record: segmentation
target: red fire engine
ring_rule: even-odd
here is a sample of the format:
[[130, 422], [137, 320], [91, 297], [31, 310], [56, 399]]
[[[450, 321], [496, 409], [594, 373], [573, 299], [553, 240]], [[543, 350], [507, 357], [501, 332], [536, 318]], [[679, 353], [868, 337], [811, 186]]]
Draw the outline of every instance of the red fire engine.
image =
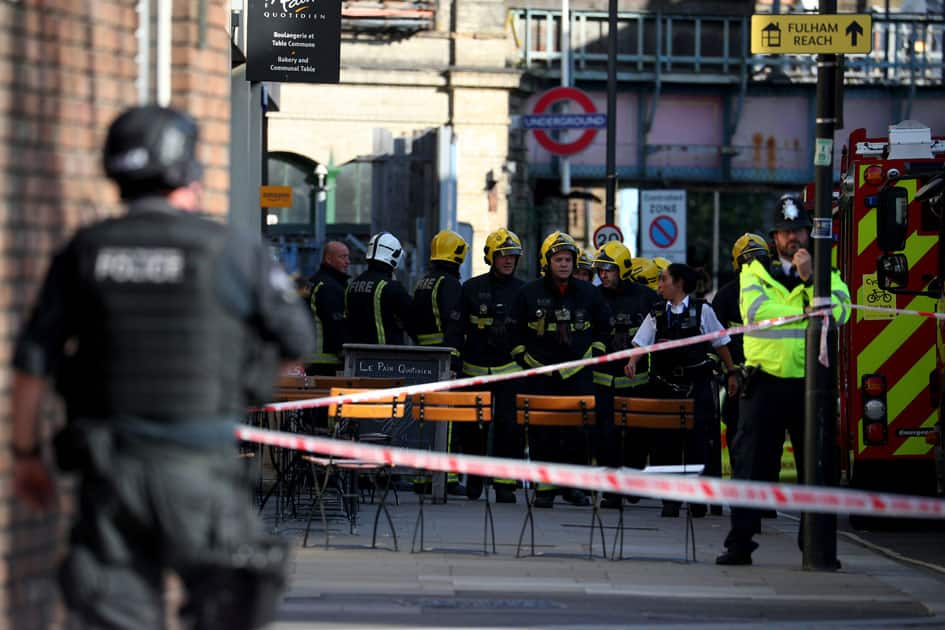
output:
[[[930, 129], [911, 120], [889, 127], [888, 138], [868, 138], [865, 129], [854, 130], [844, 151], [840, 198], [834, 221], [839, 240], [834, 250], [835, 260], [856, 304], [893, 308], [945, 312], [942, 281], [945, 276], [945, 195], [941, 195], [945, 180], [934, 177], [945, 169], [945, 140], [932, 137]], [[840, 448], [848, 455], [841, 458], [853, 488], [931, 495], [942, 492], [942, 401], [945, 327], [941, 320], [856, 310], [839, 334], [840, 390]]]

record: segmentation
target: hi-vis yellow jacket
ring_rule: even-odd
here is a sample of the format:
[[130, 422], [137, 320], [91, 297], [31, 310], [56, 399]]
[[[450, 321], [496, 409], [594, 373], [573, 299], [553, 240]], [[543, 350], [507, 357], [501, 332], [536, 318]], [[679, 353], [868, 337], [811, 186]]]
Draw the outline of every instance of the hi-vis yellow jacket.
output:
[[[742, 267], [740, 278], [740, 312], [746, 325], [767, 319], [802, 314], [804, 310], [813, 300], [813, 288], [800, 283], [790, 291], [770, 274], [767, 268], [757, 259]], [[744, 339], [745, 365], [758, 367], [771, 375], [784, 378], [802, 378], [805, 374], [805, 340], [807, 320], [801, 320], [790, 324], [746, 333]], [[846, 324], [851, 314], [849, 289], [834, 269], [831, 273], [831, 295], [833, 302], [833, 315], [838, 325]]]

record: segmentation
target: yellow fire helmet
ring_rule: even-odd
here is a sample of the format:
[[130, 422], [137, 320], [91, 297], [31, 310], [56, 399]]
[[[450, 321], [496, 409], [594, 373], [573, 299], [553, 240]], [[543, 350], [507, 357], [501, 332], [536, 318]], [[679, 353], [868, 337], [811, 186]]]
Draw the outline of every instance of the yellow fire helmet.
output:
[[659, 269], [654, 261], [648, 258], [636, 257], [631, 259], [631, 264], [630, 279], [645, 285], [656, 291], [658, 286]]
[[566, 233], [559, 231], [555, 231], [547, 236], [543, 242], [540, 251], [540, 263], [542, 268], [542, 272], [546, 273], [549, 267], [551, 257], [555, 254], [562, 251], [568, 251], [572, 252], [576, 264], [579, 253], [579, 249], [576, 243], [572, 237]]
[[586, 253], [582, 248], [579, 248], [579, 254], [578, 254], [575, 269], [581, 269], [593, 272], [594, 267], [592, 260]]
[[732, 250], [733, 267], [736, 272], [740, 270], [741, 266], [748, 263], [752, 260], [759, 257], [770, 257], [770, 250], [767, 241], [759, 234], [746, 232], [735, 241]]
[[462, 264], [465, 260], [467, 252], [468, 246], [464, 239], [456, 232], [449, 230], [442, 230], [435, 235], [431, 242], [431, 252], [430, 261], [436, 261], [437, 260]]
[[631, 255], [629, 249], [622, 243], [618, 241], [609, 241], [598, 251], [593, 261], [594, 267], [600, 269], [616, 269], [619, 273], [620, 279], [630, 279], [633, 266]]
[[523, 252], [523, 247], [520, 238], [513, 232], [504, 228], [500, 228], [487, 235], [486, 242], [484, 248], [484, 259], [487, 265], [493, 266], [495, 255], [512, 255], [521, 256]]
[[668, 268], [669, 265], [672, 264], [671, 261], [663, 257], [654, 257], [652, 260], [655, 265], [660, 272]]

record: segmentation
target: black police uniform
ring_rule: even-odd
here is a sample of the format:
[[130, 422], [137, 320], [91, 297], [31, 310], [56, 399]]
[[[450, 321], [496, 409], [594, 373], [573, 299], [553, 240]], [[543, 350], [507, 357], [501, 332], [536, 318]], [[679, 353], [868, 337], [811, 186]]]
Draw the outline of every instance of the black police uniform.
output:
[[[513, 357], [524, 367], [529, 368], [602, 355], [606, 350], [606, 342], [611, 336], [611, 314], [599, 291], [590, 283], [572, 278], [562, 288], [549, 276], [527, 283], [519, 293], [513, 309], [516, 345], [513, 349]], [[534, 430], [531, 454], [533, 459], [566, 463], [585, 464], [588, 457], [582, 439], [572, 431], [555, 431], [542, 427], [542, 431]], [[522, 390], [537, 394], [594, 395], [592, 368], [580, 367], [529, 378], [522, 385]]]
[[[719, 288], [711, 303], [713, 309], [722, 325], [727, 328], [743, 325], [739, 308], [740, 290], [739, 276], [736, 277]], [[721, 410], [721, 414], [726, 424], [726, 442], [729, 446], [730, 458], [732, 453], [731, 445], [737, 430], [739, 418], [739, 398], [726, 395]], [[728, 346], [734, 364], [739, 367], [744, 366], [743, 335], [732, 335]]]
[[316, 340], [316, 348], [314, 353], [306, 358], [306, 373], [310, 375], [324, 375], [333, 376], [341, 366], [341, 354], [346, 335], [345, 308], [345, 292], [349, 279], [348, 275], [322, 262], [319, 270], [311, 279], [312, 290], [310, 295], [309, 304], [315, 326]]
[[[454, 371], [466, 377], [512, 372], [521, 369], [511, 358], [513, 335], [511, 313], [516, 297], [525, 283], [515, 276], [503, 276], [491, 271], [470, 279], [462, 285], [458, 319], [451, 322], [447, 329], [447, 346], [460, 349], [461, 358], [454, 361]], [[520, 458], [522, 453], [521, 435], [515, 418], [514, 397], [518, 384], [512, 381], [500, 381], [487, 386], [493, 395], [494, 406], [493, 437], [493, 454], [500, 457]], [[477, 454], [485, 453], [485, 445], [478, 426], [455, 426], [463, 452]], [[496, 478], [493, 483], [514, 487], [515, 481]]]
[[[712, 381], [714, 364], [710, 357], [713, 348], [708, 341], [652, 353], [650, 368], [651, 393], [655, 396], [673, 398], [692, 398], [694, 402], [694, 428], [688, 433], [685, 443], [686, 464], [705, 464], [705, 475], [717, 476], [720, 471], [712, 470], [710, 463], [717, 444], [719, 430]], [[701, 335], [702, 310], [711, 307], [702, 300], [689, 295], [687, 307], [680, 314], [672, 313], [670, 306], [665, 302], [655, 305], [651, 311], [656, 326], [655, 341], [660, 342], [685, 339]], [[651, 463], [657, 464], [680, 463], [681, 443], [675, 439], [662, 439], [651, 451]], [[664, 505], [674, 506], [674, 502], [666, 501]], [[696, 513], [704, 513], [704, 507], [700, 507]]]
[[[647, 357], [643, 356], [637, 364], [637, 378], [631, 379], [624, 374], [625, 359], [608, 363], [594, 367], [594, 375], [598, 424], [601, 428], [601, 464], [616, 467], [626, 465], [636, 468], [645, 468], [647, 449], [638, 429], [629, 431], [626, 437], [626, 453], [620, 450], [620, 439], [614, 424], [613, 413], [613, 396], [628, 396], [643, 395], [647, 379]], [[632, 340], [643, 320], [660, 298], [656, 292], [642, 284], [623, 279], [614, 290], [601, 285], [600, 291], [613, 316], [613, 333], [607, 341], [607, 354], [630, 348]]]
[[[236, 455], [234, 427], [248, 404], [247, 384], [272, 386], [280, 358], [298, 358], [314, 348], [311, 323], [289, 277], [274, 263], [259, 239], [237, 234], [217, 223], [170, 207], [163, 197], [144, 197], [130, 204], [128, 214], [81, 229], [54, 259], [35, 308], [17, 342], [13, 365], [23, 372], [43, 376], [59, 372], [75, 441], [61, 451], [81, 473], [79, 514], [60, 576], [66, 602], [94, 627], [151, 628], [164, 626], [163, 570], [178, 572], [189, 594], [185, 612], [200, 628], [250, 628], [266, 622], [285, 576], [285, 543], [263, 536], [247, 493], [247, 479]], [[66, 358], [64, 348], [68, 339], [77, 340], [75, 353]], [[259, 362], [260, 356], [272, 356], [273, 361]]]
[[346, 292], [347, 341], [352, 343], [373, 344], [403, 345], [410, 316], [412, 303], [409, 294], [403, 285], [393, 277], [393, 270], [391, 266], [374, 260], [368, 262], [369, 268], [350, 283]]

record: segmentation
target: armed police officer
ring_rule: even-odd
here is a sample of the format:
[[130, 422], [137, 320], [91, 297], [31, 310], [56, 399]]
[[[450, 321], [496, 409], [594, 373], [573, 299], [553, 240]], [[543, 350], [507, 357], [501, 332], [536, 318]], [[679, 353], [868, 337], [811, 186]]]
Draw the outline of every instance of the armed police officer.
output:
[[[430, 264], [428, 271], [415, 287], [411, 312], [411, 323], [418, 346], [441, 346], [445, 345], [446, 329], [449, 323], [460, 319], [459, 306], [461, 289], [460, 268], [466, 258], [468, 245], [458, 233], [450, 230], [442, 230], [435, 235], [431, 242]], [[448, 451], [453, 452], [473, 452], [463, 448], [463, 423], [450, 423], [448, 433]], [[466, 487], [462, 486], [457, 473], [450, 471], [447, 475], [447, 490], [450, 494], [459, 495], [466, 494]], [[458, 359], [459, 351], [454, 347], [452, 353], [454, 359]], [[473, 444], [465, 444], [469, 448], [473, 448]]]
[[[105, 173], [118, 184], [127, 213], [80, 229], [53, 260], [36, 305], [17, 341], [14, 358], [13, 413], [14, 493], [33, 508], [47, 508], [54, 498], [51, 478], [40, 455], [39, 409], [47, 378], [58, 372], [70, 422], [58, 459], [81, 475], [79, 513], [59, 576], [67, 605], [91, 628], [164, 628], [164, 570], [176, 571], [188, 591], [183, 613], [187, 627], [222, 629], [258, 627], [269, 620], [285, 575], [286, 551], [282, 542], [262, 536], [236, 453], [234, 427], [247, 406], [246, 384], [270, 390], [278, 371], [278, 359], [297, 359], [315, 347], [310, 321], [289, 277], [272, 259], [260, 240], [199, 216], [201, 166], [195, 157], [198, 129], [194, 119], [173, 109], [149, 105], [124, 111], [109, 127], [104, 152]], [[258, 357], [271, 354], [277, 361], [264, 363]], [[252, 367], [253, 381], [243, 380]]]
[[388, 232], [381, 232], [372, 236], [368, 243], [366, 255], [369, 268], [351, 282], [346, 291], [346, 315], [348, 336], [346, 341], [352, 343], [402, 345], [406, 342], [405, 332], [412, 332], [408, 327], [412, 303], [406, 288], [394, 276], [394, 272], [403, 256], [403, 250], [400, 241]]
[[[460, 349], [461, 359], [455, 366], [455, 371], [465, 377], [515, 372], [521, 368], [511, 357], [513, 344], [512, 306], [525, 283], [514, 275], [523, 250], [521, 241], [515, 233], [501, 227], [487, 236], [484, 248], [484, 259], [490, 270], [465, 282], [462, 287], [459, 318], [448, 327], [447, 346]], [[521, 456], [521, 437], [515, 417], [514, 399], [516, 387], [511, 380], [490, 384], [495, 407], [493, 452], [498, 457], [517, 458]], [[496, 501], [502, 503], [515, 503], [515, 480], [494, 479]], [[476, 435], [478, 428], [471, 425], [462, 438], [464, 452], [482, 453], [481, 436]], [[481, 480], [471, 476], [467, 481], [466, 489], [468, 498], [478, 498], [481, 493]]]
[[[650, 381], [653, 395], [673, 398], [692, 398], [694, 402], [694, 428], [688, 435], [685, 447], [687, 463], [705, 464], [709, 461], [713, 448], [712, 440], [718, 440], [716, 405], [712, 383], [713, 363], [709, 355], [713, 348], [722, 360], [729, 377], [729, 391], [734, 391], [736, 377], [731, 356], [727, 348], [730, 338], [726, 335], [713, 340], [660, 351], [650, 355]], [[660, 273], [659, 294], [666, 301], [655, 304], [640, 327], [632, 342], [634, 346], [643, 347], [659, 342], [686, 339], [723, 329], [710, 305], [690, 295], [695, 291], [698, 277], [695, 271], [685, 264], [673, 263]], [[653, 463], [668, 463], [678, 461], [679, 454], [669, 442], [660, 445], [653, 457]], [[664, 500], [662, 516], [675, 518], [679, 513], [679, 503]], [[640, 356], [630, 357], [625, 369], [627, 377], [635, 378]], [[692, 517], [705, 516], [706, 506], [702, 504], [690, 505]]]
[[[518, 295], [513, 311], [517, 344], [511, 353], [522, 367], [535, 367], [602, 355], [606, 350], [606, 343], [611, 334], [610, 312], [599, 291], [590, 284], [572, 277], [579, 250], [572, 237], [557, 230], [544, 239], [540, 252], [540, 261], [544, 276], [525, 285]], [[535, 442], [532, 452], [534, 459], [584, 465], [588, 459], [572, 431], [555, 430], [547, 426], [535, 431]], [[527, 379], [523, 386], [539, 394], [594, 395], [592, 369], [578, 366]], [[557, 491], [553, 486], [538, 485], [535, 507], [551, 508]], [[587, 497], [579, 489], [564, 490], [564, 499], [578, 505], [588, 505]]]
[[[773, 328], [746, 333], [744, 339], [746, 374], [740, 405], [739, 426], [733, 443], [734, 455], [733, 477], [737, 479], [767, 481], [779, 470], [785, 431], [790, 433], [800, 482], [802, 470], [805, 385], [806, 320]], [[742, 266], [740, 274], [740, 311], [746, 325], [766, 319], [803, 314], [813, 299], [813, 268], [811, 255], [807, 249], [812, 222], [797, 198], [785, 195], [776, 206], [771, 234], [778, 258], [768, 267], [764, 258], [757, 258]], [[759, 546], [752, 539], [760, 527], [760, 511], [733, 507], [731, 515], [731, 528], [725, 540], [726, 551], [717, 557], [716, 563], [723, 565], [746, 565], [752, 562], [751, 553]], [[831, 275], [831, 292], [834, 300], [833, 315], [838, 325], [846, 324], [850, 311], [849, 290], [834, 269]]]
[[345, 293], [349, 278], [347, 273], [350, 262], [350, 255], [347, 245], [338, 241], [329, 241], [324, 246], [322, 262], [318, 271], [311, 279], [312, 288], [309, 298], [309, 303], [316, 334], [316, 351], [306, 358], [306, 373], [310, 375], [321, 375], [334, 376], [342, 364], [342, 347], [345, 340]]
[[[630, 251], [622, 242], [610, 241], [599, 250], [593, 262], [600, 280], [600, 291], [612, 314], [613, 331], [607, 342], [607, 354], [630, 348], [632, 340], [644, 319], [659, 298], [656, 293], [644, 285], [630, 280], [630, 273], [633, 265]], [[613, 396], [639, 396], [648, 380], [648, 376], [644, 357], [644, 364], [638, 365], [635, 377], [631, 379], [624, 374], [623, 363], [619, 361], [594, 366], [593, 377], [597, 392], [596, 401], [598, 423], [601, 428], [601, 463], [612, 467], [629, 466], [642, 469], [646, 463], [646, 450], [644, 441], [638, 431], [630, 431], [628, 451], [623, 450], [627, 445], [621, 443], [613, 423]], [[620, 495], [606, 493], [600, 507], [619, 508], [622, 500]]]

